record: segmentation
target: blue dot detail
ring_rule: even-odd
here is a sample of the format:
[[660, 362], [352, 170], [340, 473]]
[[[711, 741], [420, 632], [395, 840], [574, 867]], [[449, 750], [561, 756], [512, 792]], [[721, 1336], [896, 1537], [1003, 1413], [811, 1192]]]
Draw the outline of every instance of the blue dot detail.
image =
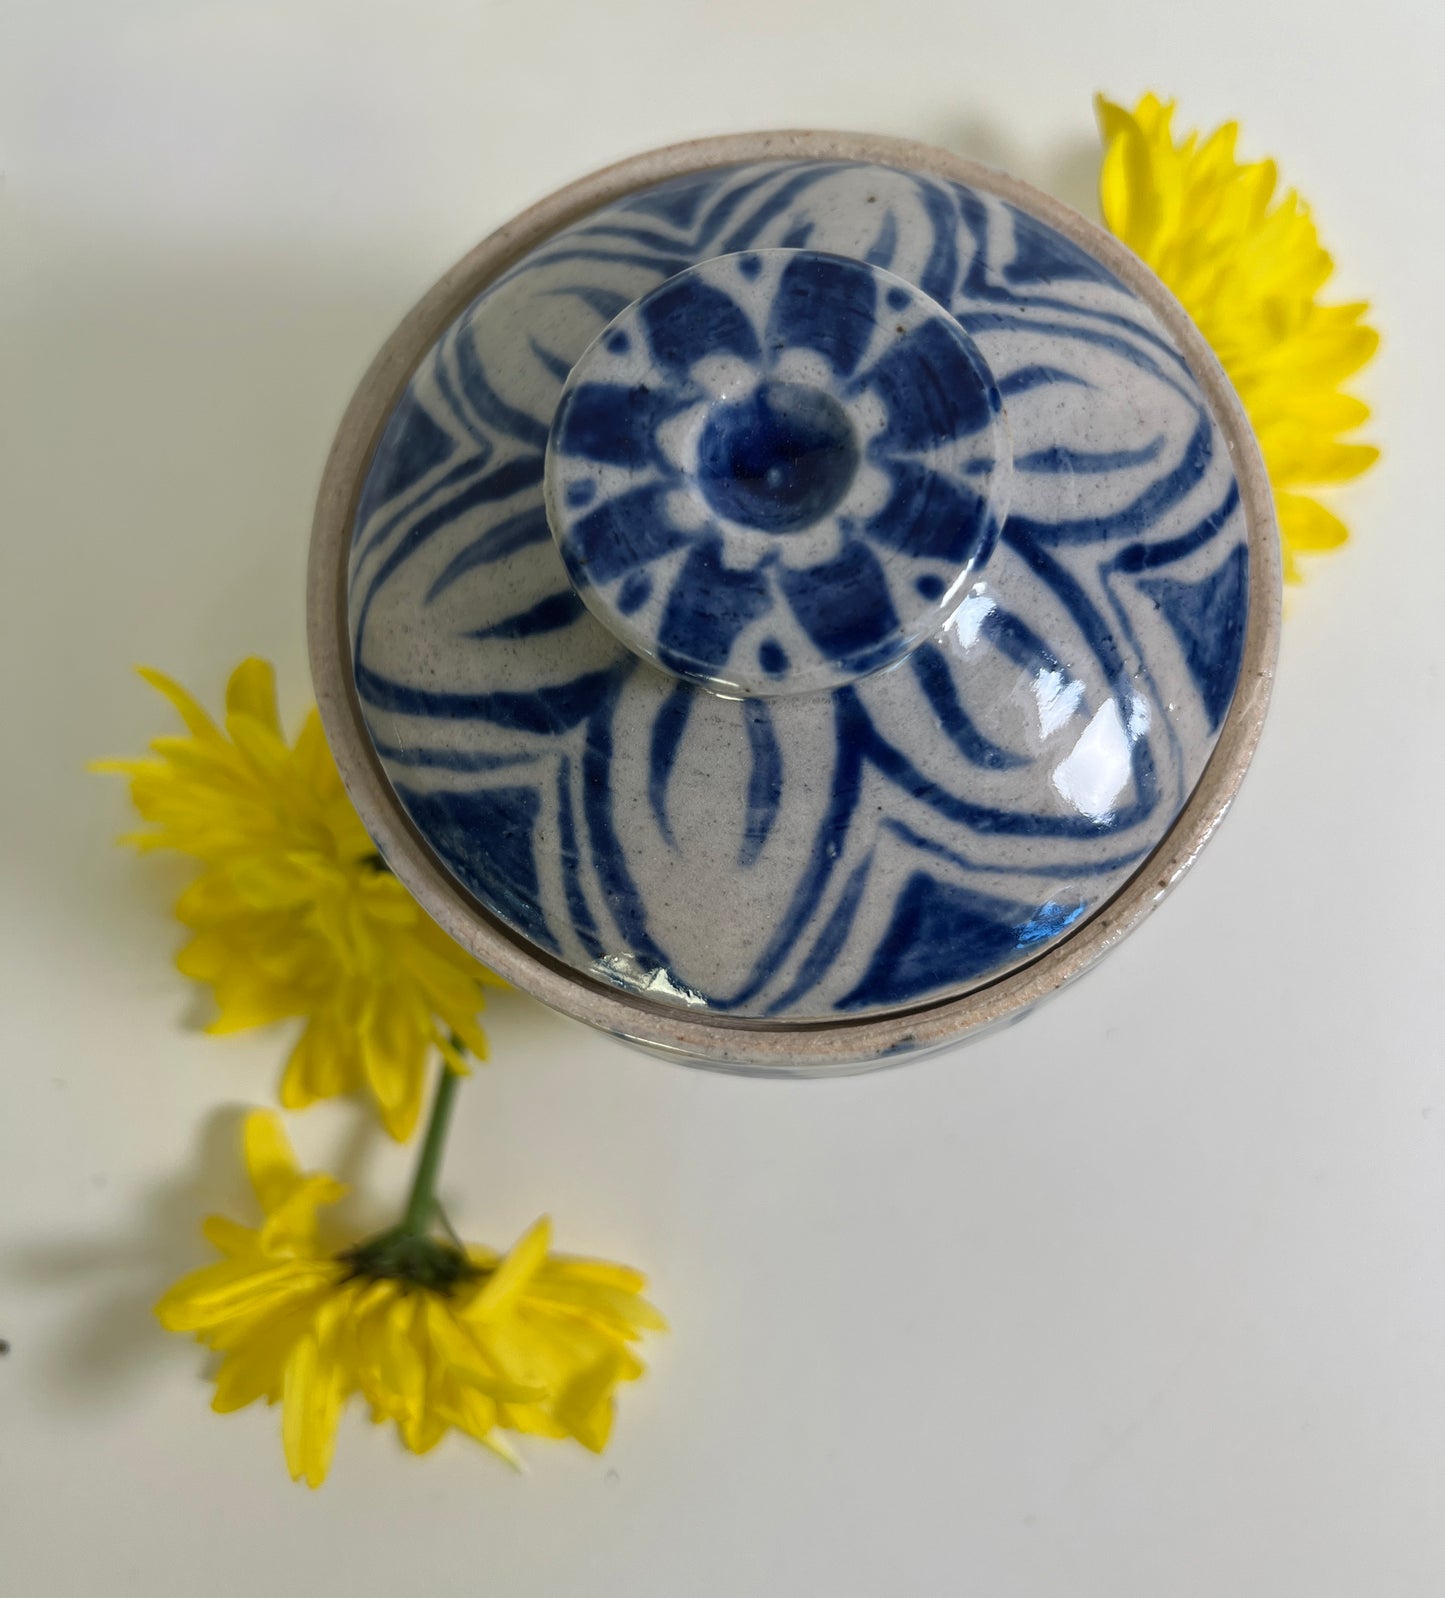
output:
[[759, 647], [758, 656], [761, 669], [770, 677], [779, 678], [786, 674], [790, 664], [788, 655], [781, 645], [774, 639], [766, 639]]
[[917, 578], [915, 586], [920, 596], [929, 601], [935, 601], [941, 598], [945, 590], [945, 584], [942, 578], [934, 574], [926, 574]]
[[564, 498], [568, 507], [584, 507], [593, 501], [596, 491], [596, 482], [590, 478], [568, 484]]
[[752, 280], [757, 278], [761, 270], [761, 262], [758, 256], [753, 254], [745, 254], [738, 261], [738, 269], [745, 278]]
[[652, 579], [646, 572], [633, 572], [626, 579], [622, 585], [616, 600], [618, 610], [624, 615], [631, 615], [645, 605], [652, 593]]
[[619, 329], [608, 336], [606, 340], [606, 347], [609, 352], [618, 355], [625, 355], [631, 348], [631, 339], [625, 331]]
[[889, 308], [895, 311], [901, 311], [909, 305], [909, 296], [906, 291], [898, 287], [892, 287], [887, 291], [886, 302]]

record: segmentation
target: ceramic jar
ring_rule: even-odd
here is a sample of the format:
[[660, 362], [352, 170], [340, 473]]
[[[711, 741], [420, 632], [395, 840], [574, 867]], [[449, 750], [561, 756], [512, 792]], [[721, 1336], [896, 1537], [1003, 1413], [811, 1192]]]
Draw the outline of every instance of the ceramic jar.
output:
[[344, 780], [388, 864], [448, 932], [509, 980], [569, 1014], [650, 1048], [719, 1067], [792, 1073], [850, 1068], [940, 1045], [1017, 1016], [1082, 971], [1140, 920], [1187, 868], [1233, 798], [1261, 729], [1277, 645], [1280, 570], [1269, 489], [1246, 419], [1211, 353], [1166, 290], [1124, 247], [1057, 202], [1006, 176], [909, 141], [824, 132], [705, 139], [627, 160], [556, 193], [477, 246], [409, 315], [363, 379], [327, 465], [313, 535], [309, 629], [319, 703]]

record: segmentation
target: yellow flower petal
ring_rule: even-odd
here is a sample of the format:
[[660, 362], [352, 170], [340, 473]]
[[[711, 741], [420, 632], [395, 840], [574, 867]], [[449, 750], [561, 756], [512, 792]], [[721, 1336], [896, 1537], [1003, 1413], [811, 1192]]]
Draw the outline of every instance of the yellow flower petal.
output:
[[226, 711], [228, 719], [238, 714], [252, 718], [275, 735], [278, 739], [282, 736], [278, 712], [274, 669], [270, 663], [255, 657], [249, 657], [237, 665], [228, 682], [226, 693]]
[[612, 1397], [619, 1380], [623, 1378], [623, 1366], [616, 1354], [606, 1356], [576, 1376], [558, 1396], [552, 1410], [557, 1419], [585, 1448], [600, 1453], [608, 1442], [614, 1415]]
[[219, 730], [200, 704], [183, 687], [167, 676], [152, 668], [142, 666], [136, 668], [138, 675], [159, 692], [174, 706], [192, 735], [198, 739], [219, 741]]
[[490, 1276], [467, 1307], [468, 1319], [485, 1320], [501, 1314], [525, 1288], [545, 1259], [550, 1243], [550, 1219], [544, 1216], [534, 1223]]
[[1096, 110], [1104, 148], [1100, 168], [1100, 203], [1104, 220], [1174, 291], [1215, 351], [1251, 417], [1279, 503], [1286, 576], [1298, 580], [1296, 554], [1338, 547], [1347, 536], [1338, 518], [1287, 490], [1346, 481], [1369, 469], [1379, 456], [1373, 445], [1342, 441], [1338, 435], [1359, 426], [1370, 414], [1364, 403], [1338, 389], [1376, 353], [1379, 334], [1365, 322], [1366, 303], [1320, 304], [1317, 296], [1333, 272], [1333, 261], [1321, 246], [1308, 208], [1293, 190], [1277, 196], [1278, 172], [1270, 160], [1243, 164], [1237, 157], [1238, 126], [1229, 122], [1206, 136], [1172, 133], [1172, 105], [1149, 93], [1131, 110], [1096, 96]]
[[269, 1210], [260, 1234], [262, 1247], [270, 1251], [292, 1251], [310, 1242], [316, 1231], [316, 1208], [337, 1202], [347, 1191], [344, 1185], [324, 1173], [316, 1173], [299, 1179], [283, 1200]]
[[477, 1059], [486, 1058], [486, 1037], [477, 1022], [485, 985], [497, 981], [441, 932], [383, 866], [346, 796], [314, 710], [307, 715], [294, 746], [287, 746], [277, 713], [274, 671], [264, 660], [248, 659], [235, 668], [228, 685], [224, 731], [179, 685], [151, 670], [142, 675], [177, 708], [187, 732], [154, 740], [151, 759], [99, 763], [129, 778], [132, 800], [148, 827], [126, 840], [139, 849], [173, 849], [197, 859], [202, 870], [177, 904], [177, 916], [194, 934], [176, 961], [182, 974], [211, 988], [217, 1011], [207, 1030], [220, 1035], [298, 1017], [304, 1025], [284, 1071], [280, 1098], [288, 1109], [357, 1089], [370, 1092], [391, 1135], [402, 1140], [414, 1131], [425, 1077], [441, 1038], [452, 1069], [467, 1068], [453, 1036]]
[[250, 1181], [263, 1210], [269, 1211], [288, 1197], [300, 1175], [294, 1152], [278, 1116], [266, 1111], [253, 1111], [246, 1117], [243, 1132], [245, 1160]]
[[1323, 438], [1286, 434], [1270, 442], [1266, 462], [1274, 482], [1318, 486], [1347, 481], [1363, 474], [1378, 460], [1380, 452], [1375, 446], [1334, 442]]
[[218, 1413], [232, 1413], [263, 1397], [270, 1404], [282, 1397], [287, 1361], [296, 1342], [305, 1331], [306, 1317], [305, 1313], [269, 1321], [254, 1331], [245, 1343], [225, 1355], [216, 1373], [216, 1388], [211, 1407]]
[[1335, 549], [1347, 541], [1349, 533], [1340, 519], [1313, 498], [1295, 494], [1282, 494], [1277, 497], [1277, 512], [1285, 539], [1289, 546], [1303, 553], [1317, 553]]
[[229, 1256], [243, 1256], [248, 1257], [260, 1251], [259, 1234], [254, 1229], [243, 1226], [225, 1217], [213, 1215], [206, 1218], [202, 1226], [203, 1237], [220, 1252]]
[[321, 1264], [302, 1265], [291, 1262], [256, 1266], [243, 1261], [203, 1268], [178, 1282], [157, 1304], [155, 1313], [166, 1329], [174, 1331], [202, 1331], [235, 1317], [259, 1315], [325, 1291], [335, 1274], [331, 1268]]
[[338, 1330], [345, 1303], [339, 1296], [324, 1304], [313, 1325], [299, 1338], [286, 1363], [283, 1385], [283, 1443], [288, 1467], [294, 1480], [304, 1479], [313, 1489], [320, 1486], [328, 1472], [347, 1383], [345, 1371], [334, 1356]]
[[340, 1416], [351, 1395], [359, 1395], [377, 1421], [394, 1423], [407, 1450], [425, 1454], [452, 1428], [472, 1437], [515, 1466], [517, 1457], [503, 1432], [574, 1439], [589, 1449], [602, 1450], [611, 1434], [617, 1386], [644, 1374], [633, 1346], [643, 1331], [661, 1328], [661, 1317], [640, 1295], [642, 1274], [619, 1264], [549, 1254], [550, 1224], [543, 1217], [504, 1256], [394, 1228], [338, 1253], [321, 1247], [315, 1236], [315, 1208], [345, 1190], [326, 1172], [301, 1170], [276, 1115], [257, 1111], [246, 1118], [243, 1135], [246, 1163], [265, 1218], [256, 1229], [213, 1215], [203, 1231], [224, 1257], [176, 1281], [155, 1307], [162, 1326], [197, 1338], [219, 1354], [212, 1407], [224, 1415], [260, 1400], [280, 1404], [283, 1451], [292, 1477], [318, 1487], [330, 1468]]
[[456, 1315], [450, 1301], [433, 1296], [426, 1301], [426, 1334], [437, 1353], [454, 1375], [468, 1387], [494, 1400], [509, 1403], [531, 1404], [546, 1397], [546, 1390], [533, 1383], [519, 1382], [490, 1367], [484, 1350], [469, 1333]]

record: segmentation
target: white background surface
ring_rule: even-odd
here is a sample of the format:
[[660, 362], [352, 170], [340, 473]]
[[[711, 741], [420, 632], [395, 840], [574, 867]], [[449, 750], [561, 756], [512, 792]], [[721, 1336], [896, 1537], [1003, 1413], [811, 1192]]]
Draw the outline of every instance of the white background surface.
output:
[[[1434, 0], [976, 3], [965, 0], [672, 0], [193, 3], [9, 0], [0, 27], [4, 775], [0, 941], [5, 1089], [0, 1156], [0, 1582], [13, 1595], [494, 1594], [976, 1594], [996, 1598], [1439, 1598], [1445, 1583], [1445, 1097], [1441, 1041], [1441, 504], [1442, 15]], [[1292, 597], [1272, 721], [1235, 812], [1181, 891], [1087, 981], [1012, 1032], [871, 1078], [801, 1085], [730, 1080], [657, 1064], [512, 997], [492, 1009], [495, 1061], [463, 1095], [445, 1188], [466, 1232], [501, 1243], [550, 1209], [562, 1246], [637, 1261], [675, 1324], [646, 1382], [626, 1391], [609, 1455], [537, 1443], [525, 1479], [455, 1440], [421, 1462], [353, 1414], [319, 1495], [288, 1482], [274, 1412], [211, 1416], [201, 1351], [156, 1329], [147, 1307], [170, 1277], [207, 1257], [195, 1226], [206, 1209], [240, 1205], [236, 1108], [272, 1092], [283, 1039], [200, 1037], [205, 1011], [169, 967], [178, 870], [109, 847], [127, 819], [120, 784], [81, 774], [86, 756], [137, 751], [169, 718], [127, 668], [148, 660], [216, 699], [230, 664], [249, 651], [275, 658], [292, 711], [306, 703], [302, 576], [312, 497], [335, 422], [373, 350], [431, 281], [482, 234], [549, 189], [615, 157], [676, 138], [746, 126], [842, 126], [911, 135], [986, 157], [1087, 206], [1094, 167], [1091, 92], [1175, 91], [1194, 126], [1241, 114], [1249, 152], [1277, 154], [1316, 207], [1347, 293], [1371, 294], [1388, 343], [1366, 383], [1388, 462], [1344, 502], [1357, 539]], [[373, 1219], [400, 1193], [404, 1163], [346, 1106], [292, 1119], [301, 1152], [360, 1178]]]

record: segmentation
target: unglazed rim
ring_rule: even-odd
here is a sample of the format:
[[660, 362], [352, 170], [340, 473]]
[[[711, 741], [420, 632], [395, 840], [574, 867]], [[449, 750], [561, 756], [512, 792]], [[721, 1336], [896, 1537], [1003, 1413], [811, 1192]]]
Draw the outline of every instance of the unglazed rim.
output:
[[[307, 604], [311, 671], [323, 724], [347, 792], [386, 860], [424, 908], [450, 936], [508, 981], [563, 1013], [654, 1051], [695, 1064], [754, 1074], [799, 1075], [864, 1069], [928, 1051], [1014, 1020], [1082, 973], [1133, 929], [1183, 876], [1232, 804], [1256, 746], [1270, 698], [1278, 649], [1282, 582], [1278, 532], [1264, 463], [1242, 407], [1213, 353], [1177, 301], [1149, 269], [1118, 240], [1061, 202], [1012, 177], [929, 145], [901, 138], [842, 132], [786, 130], [719, 136], [659, 148], [606, 167], [553, 193], [483, 240], [445, 275], [406, 316], [365, 373], [345, 413], [326, 463], [313, 522]], [[1249, 547], [1249, 609], [1240, 674], [1234, 697], [1197, 786], [1163, 839], [1116, 894], [1036, 959], [964, 995], [861, 1019], [788, 1024], [684, 1012], [605, 987], [523, 942], [455, 879], [406, 816], [373, 749], [354, 687], [345, 585], [355, 510], [376, 443], [396, 402], [428, 349], [485, 287], [560, 228], [636, 189], [691, 172], [785, 157], [873, 162], [953, 179], [1013, 203], [1047, 222], [1095, 256], [1142, 298], [1174, 338], [1221, 427], [1239, 483]]]

